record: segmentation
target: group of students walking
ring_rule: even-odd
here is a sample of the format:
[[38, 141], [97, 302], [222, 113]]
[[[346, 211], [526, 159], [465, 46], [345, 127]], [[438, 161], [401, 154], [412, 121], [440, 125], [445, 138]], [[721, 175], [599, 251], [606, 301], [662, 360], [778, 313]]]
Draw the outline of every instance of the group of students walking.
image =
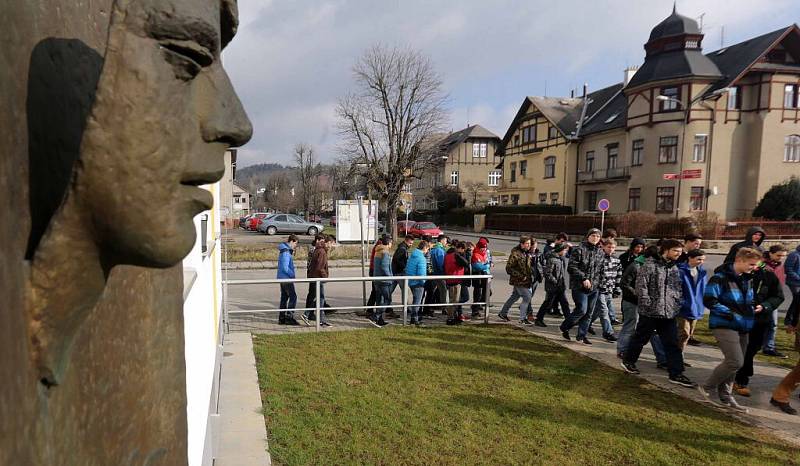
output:
[[[658, 368], [667, 370], [671, 383], [697, 389], [707, 400], [735, 410], [746, 411], [733, 396], [750, 396], [749, 382], [753, 375], [753, 359], [757, 352], [785, 359], [775, 348], [779, 306], [784, 302], [783, 283], [790, 288], [793, 298], [785, 319], [786, 330], [796, 334], [795, 346], [800, 350], [800, 335], [796, 331], [800, 317], [800, 246], [790, 253], [781, 243], [764, 250], [765, 231], [756, 227], [748, 231], [745, 240], [733, 246], [721, 266], [709, 273], [704, 267], [706, 256], [701, 248], [702, 238], [692, 233], [681, 240], [665, 238], [648, 245], [642, 238], [634, 238], [626, 252], [616, 257], [616, 231], [590, 229], [579, 245], [572, 246], [563, 232], [539, 250], [537, 240], [524, 235], [510, 253], [505, 267], [513, 290], [497, 317], [510, 322], [509, 311], [519, 300], [519, 323], [547, 327], [544, 318], [547, 314], [563, 316], [559, 329], [564, 339], [577, 341], [591, 346], [589, 335], [596, 335], [593, 325], [599, 319], [603, 340], [616, 344], [616, 352], [626, 373], [640, 374], [637, 364], [644, 345], [651, 344]], [[388, 235], [378, 240], [370, 258], [370, 276], [383, 278], [374, 281], [368, 305], [367, 320], [378, 328], [387, 325], [386, 314], [392, 312], [392, 295], [401, 282], [392, 277], [408, 275], [408, 311], [409, 323], [420, 326], [424, 318], [441, 310], [450, 326], [484, 315], [487, 298], [487, 279], [457, 278], [466, 275], [490, 275], [493, 264], [488, 238], [481, 237], [476, 244], [440, 237], [423, 239], [414, 246], [415, 239], [407, 235], [396, 249]], [[683, 356], [687, 345], [700, 345], [693, 337], [697, 323], [709, 310], [708, 326], [725, 358], [699, 386], [683, 373], [690, 365]], [[328, 277], [327, 253], [335, 241], [331, 236], [317, 235], [309, 253], [308, 277]], [[788, 401], [791, 394], [800, 384], [800, 362], [773, 391], [770, 403], [788, 414], [798, 414]], [[298, 240], [293, 234], [279, 247], [278, 278], [295, 278], [293, 256]], [[279, 324], [298, 325], [292, 314], [297, 298], [293, 283], [281, 283]], [[316, 283], [310, 283], [303, 321], [315, 320]], [[319, 283], [320, 325], [328, 326], [323, 283]], [[544, 283], [545, 299], [534, 315], [532, 298], [539, 284]], [[472, 291], [471, 316], [464, 314], [462, 306], [470, 300], [470, 287]], [[621, 313], [617, 315], [616, 300], [621, 297]]]
[[[497, 317], [508, 322], [508, 311], [520, 298], [519, 323], [546, 327], [544, 316], [548, 313], [564, 316], [559, 328], [564, 339], [577, 341], [589, 346], [594, 322], [600, 319], [603, 339], [616, 345], [616, 352], [626, 373], [640, 374], [637, 363], [644, 346], [650, 343], [655, 354], [658, 368], [668, 370], [670, 382], [698, 390], [709, 401], [735, 410], [746, 411], [733, 396], [751, 396], [748, 385], [753, 373], [753, 358], [760, 351], [767, 355], [786, 358], [774, 348], [778, 318], [777, 309], [784, 300], [782, 286], [785, 281], [793, 293], [793, 300], [785, 320], [788, 332], [796, 332], [800, 303], [800, 245], [790, 255], [784, 245], [777, 244], [767, 249], [761, 248], [766, 234], [758, 227], [747, 232], [745, 240], [733, 246], [721, 266], [710, 273], [703, 268], [706, 256], [700, 247], [703, 238], [693, 233], [682, 240], [666, 238], [648, 246], [640, 237], [633, 240], [628, 250], [619, 257], [615, 257], [616, 231], [591, 229], [580, 244], [571, 247], [565, 234], [560, 234], [540, 252], [534, 239], [524, 236], [512, 251], [506, 267], [513, 290]], [[683, 357], [688, 344], [700, 345], [693, 337], [697, 322], [704, 318], [706, 308], [709, 312], [709, 328], [725, 358], [699, 386], [683, 373], [691, 365]], [[789, 397], [800, 383], [800, 361], [773, 392], [770, 403], [788, 414], [798, 413], [789, 403]], [[532, 296], [541, 281], [545, 284], [545, 299], [535, 316], [531, 307]], [[618, 322], [614, 302], [621, 296], [622, 322]], [[571, 294], [573, 307], [570, 311], [567, 291]], [[615, 335], [614, 326], [621, 323], [621, 330]], [[799, 335], [795, 344], [800, 349]]]

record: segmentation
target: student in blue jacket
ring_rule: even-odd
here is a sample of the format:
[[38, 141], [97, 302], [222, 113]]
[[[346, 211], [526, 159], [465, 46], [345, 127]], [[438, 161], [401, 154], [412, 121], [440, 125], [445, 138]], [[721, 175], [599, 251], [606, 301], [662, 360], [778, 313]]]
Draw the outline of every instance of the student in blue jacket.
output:
[[[426, 256], [430, 247], [428, 241], [422, 240], [409, 256], [404, 273], [406, 276], [425, 277], [427, 274], [427, 261]], [[409, 285], [412, 295], [412, 305], [409, 309], [409, 323], [418, 326], [422, 325], [422, 319], [421, 306], [426, 279], [419, 279], [409, 280]]]
[[[298, 238], [294, 235], [290, 235], [286, 242], [279, 244], [279, 252], [277, 276], [278, 279], [292, 279], [296, 278], [293, 256], [298, 243]], [[293, 309], [296, 307], [297, 295], [295, 290], [294, 283], [280, 283], [280, 309]], [[295, 319], [293, 311], [281, 311], [279, 314], [279, 325], [300, 325]]]
[[705, 383], [698, 387], [702, 395], [710, 401], [709, 392], [716, 391], [722, 405], [741, 412], [747, 412], [747, 408], [740, 406], [731, 394], [736, 373], [743, 366], [745, 353], [748, 343], [748, 335], [754, 324], [755, 314], [763, 311], [763, 305], [754, 305], [754, 293], [752, 288], [750, 274], [760, 263], [762, 256], [761, 252], [753, 248], [743, 247], [737, 251], [733, 263], [723, 264], [709, 281], [704, 294], [704, 304], [710, 310], [709, 327], [717, 342], [724, 356], [724, 360], [715, 368]]
[[678, 343], [681, 351], [685, 351], [686, 345], [693, 335], [697, 321], [703, 318], [705, 309], [703, 298], [705, 292], [707, 272], [703, 266], [706, 257], [704, 251], [696, 248], [687, 253], [686, 261], [678, 264], [681, 276], [683, 301], [676, 321], [678, 329]]

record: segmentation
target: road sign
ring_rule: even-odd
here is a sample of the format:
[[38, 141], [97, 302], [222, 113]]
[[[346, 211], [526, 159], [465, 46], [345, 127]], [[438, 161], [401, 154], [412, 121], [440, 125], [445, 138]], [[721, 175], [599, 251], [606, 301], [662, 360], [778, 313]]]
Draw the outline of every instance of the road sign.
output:
[[608, 211], [610, 207], [610, 201], [607, 199], [602, 199], [598, 202], [597, 207], [599, 211], [604, 212]]
[[682, 173], [681, 178], [684, 179], [697, 179], [701, 178], [702, 174], [702, 170], [700, 169], [693, 169], [689, 170], [683, 170]]

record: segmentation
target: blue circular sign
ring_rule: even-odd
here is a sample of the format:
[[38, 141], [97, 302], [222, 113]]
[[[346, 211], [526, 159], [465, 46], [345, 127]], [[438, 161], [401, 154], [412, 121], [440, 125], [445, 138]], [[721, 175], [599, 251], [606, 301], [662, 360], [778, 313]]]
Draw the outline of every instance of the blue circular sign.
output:
[[610, 201], [607, 199], [600, 199], [598, 203], [597, 207], [599, 211], [605, 212], [609, 210], [610, 206]]

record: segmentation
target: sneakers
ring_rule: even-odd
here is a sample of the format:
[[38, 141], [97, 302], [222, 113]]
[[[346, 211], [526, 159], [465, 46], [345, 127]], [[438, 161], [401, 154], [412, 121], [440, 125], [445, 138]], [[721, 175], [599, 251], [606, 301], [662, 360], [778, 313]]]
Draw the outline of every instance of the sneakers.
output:
[[749, 412], [748, 408], [741, 405], [732, 397], [729, 397], [725, 399], [720, 398], [720, 404], [723, 406], [739, 412], [745, 413]]
[[562, 336], [565, 340], [570, 341], [571, 341], [571, 337], [570, 336], [569, 331], [562, 331]]
[[608, 342], [615, 342], [618, 340], [617, 337], [612, 334], [606, 334], [604, 335], [603, 336], [604, 340], [605, 340]]
[[590, 340], [588, 338], [584, 337], [581, 341], [584, 345], [591, 346], [592, 344]]
[[694, 388], [698, 386], [697, 384], [693, 382], [684, 375], [679, 373], [678, 375], [669, 377], [669, 382], [680, 385], [684, 387], [690, 388]]
[[610, 321], [611, 325], [620, 325], [623, 323], [615, 319], [614, 319]]
[[746, 397], [750, 397], [751, 396], [751, 392], [749, 388], [747, 386], [743, 386], [735, 383], [733, 386], [733, 389], [738, 395]]
[[535, 326], [539, 327], [543, 327], [543, 328], [547, 327], [543, 320], [541, 320], [537, 319], [533, 322]]
[[329, 328], [334, 326], [333, 325], [327, 322], [321, 322], [320, 325], [321, 327], [325, 327]]
[[382, 320], [377, 321], [377, 325], [380, 327], [384, 327], [390, 324], [391, 323], [384, 321], [386, 320], [380, 319]]
[[628, 373], [637, 375], [640, 374], [640, 370], [636, 367], [635, 363], [628, 363], [624, 361], [620, 362], [622, 368]]
[[301, 317], [306, 326], [310, 326], [310, 323], [308, 317], [304, 314], [302, 314]]
[[787, 414], [792, 415], [797, 415], [797, 410], [792, 407], [788, 402], [780, 402], [771, 397], [770, 404], [777, 407]]
[[685, 366], [683, 367], [689, 367], [689, 368], [693, 367], [692, 364], [688, 363], [689, 362], [684, 361], [683, 365]]
[[788, 359], [788, 356], [775, 350], [767, 350], [762, 352], [764, 355], [773, 357], [781, 359]]
[[507, 315], [499, 314], [498, 313], [498, 318], [503, 321], [508, 322], [510, 321], [509, 317]]
[[447, 325], [459, 325], [463, 322], [455, 318], [453, 319], [448, 319], [446, 322]]
[[596, 334], [595, 330], [591, 327], [589, 327], [588, 330], [588, 334], [592, 335], [596, 335]]
[[459, 315], [458, 318], [458, 320], [462, 322], [468, 321], [471, 319], [468, 316], [464, 315]]
[[687, 343], [688, 345], [698, 347], [702, 345], [701, 342], [693, 338], [689, 338], [688, 342]]
[[520, 320], [519, 322], [520, 324], [525, 325], [533, 325], [533, 323], [529, 320], [527, 318], [523, 320]]
[[373, 317], [370, 317], [366, 320], [372, 325], [379, 328], [381, 327], [377, 320]]
[[702, 386], [703, 385], [697, 385], [697, 390], [701, 396], [704, 400], [705, 401], [709, 403], [714, 404], [713, 400], [711, 398], [707, 388]]

